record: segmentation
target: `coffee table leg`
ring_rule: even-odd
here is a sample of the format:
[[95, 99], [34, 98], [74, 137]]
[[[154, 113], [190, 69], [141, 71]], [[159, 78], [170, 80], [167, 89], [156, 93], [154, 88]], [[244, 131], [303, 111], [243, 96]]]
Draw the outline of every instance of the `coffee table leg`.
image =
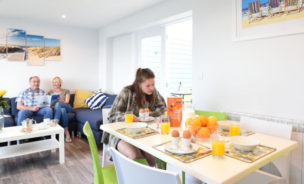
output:
[[[56, 134], [52, 134], [51, 137], [52, 140], [55, 140], [56, 138]], [[56, 150], [57, 149], [52, 149], [51, 151], [53, 154]]]
[[64, 151], [65, 153], [64, 146], [64, 135], [63, 130], [59, 135], [59, 160], [60, 164], [63, 164], [64, 162], [64, 158], [65, 160], [64, 155]]

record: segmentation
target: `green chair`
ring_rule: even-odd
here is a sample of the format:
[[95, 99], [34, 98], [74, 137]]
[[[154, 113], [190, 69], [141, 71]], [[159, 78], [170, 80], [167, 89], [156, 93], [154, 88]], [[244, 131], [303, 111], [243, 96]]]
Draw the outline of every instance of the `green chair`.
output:
[[205, 111], [195, 110], [195, 114], [199, 115], [203, 115], [207, 117], [208, 118], [210, 116], [215, 116], [219, 121], [226, 120], [226, 113], [224, 112], [215, 112]]
[[[84, 133], [87, 137], [91, 151], [93, 159], [94, 175], [94, 184], [117, 184], [117, 178], [115, 168], [113, 164], [111, 165], [106, 166], [102, 168], [101, 167], [98, 156], [97, 146], [95, 140], [95, 139], [90, 126], [88, 122], [87, 121], [83, 127], [83, 131]], [[135, 159], [135, 161], [144, 165], [149, 165], [146, 159], [142, 158], [138, 158], [140, 159]]]
[[84, 133], [87, 137], [91, 151], [93, 159], [94, 175], [94, 184], [117, 184], [117, 178], [115, 169], [114, 165], [109, 165], [105, 167], [101, 168], [101, 167], [98, 156], [97, 146], [90, 126], [88, 122], [87, 121], [83, 127], [83, 131]]

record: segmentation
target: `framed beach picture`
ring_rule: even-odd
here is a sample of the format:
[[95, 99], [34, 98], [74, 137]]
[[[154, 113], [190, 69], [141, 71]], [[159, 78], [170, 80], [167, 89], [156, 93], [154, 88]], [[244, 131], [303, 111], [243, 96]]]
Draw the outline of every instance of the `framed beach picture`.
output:
[[12, 61], [24, 61], [26, 57], [26, 47], [25, 49], [26, 43], [26, 32], [23, 30], [10, 28], [10, 29], [7, 30], [7, 60]]
[[61, 59], [61, 51], [60, 40], [57, 39], [45, 38], [45, 60], [50, 61], [60, 61]]
[[27, 35], [27, 43], [26, 48], [27, 54], [27, 58], [26, 60], [28, 65], [36, 66], [40, 66], [45, 64], [44, 51], [44, 38], [43, 36], [33, 35]]
[[1, 31], [0, 29], [0, 60], [5, 59], [7, 54], [6, 47], [6, 31]]
[[280, 36], [300, 33], [304, 33], [304, 0], [233, 0], [233, 40], [235, 41], [255, 39]]

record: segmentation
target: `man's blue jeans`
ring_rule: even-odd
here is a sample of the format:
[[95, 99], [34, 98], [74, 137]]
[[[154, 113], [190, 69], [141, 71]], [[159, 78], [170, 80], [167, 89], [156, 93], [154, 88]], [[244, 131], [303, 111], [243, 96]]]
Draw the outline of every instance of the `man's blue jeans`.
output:
[[68, 104], [57, 102], [55, 105], [54, 109], [55, 111], [54, 119], [55, 119], [59, 121], [60, 121], [60, 117], [62, 121], [61, 120], [63, 128], [68, 128], [68, 117], [67, 113], [69, 113], [73, 112], [73, 111], [72, 107]]
[[20, 126], [22, 125], [22, 121], [28, 118], [30, 118], [35, 115], [38, 115], [43, 116], [43, 119], [52, 119], [53, 117], [53, 112], [51, 108], [49, 107], [43, 107], [45, 108], [40, 108], [39, 111], [35, 112], [27, 110], [21, 110], [18, 112], [18, 116], [17, 125]]

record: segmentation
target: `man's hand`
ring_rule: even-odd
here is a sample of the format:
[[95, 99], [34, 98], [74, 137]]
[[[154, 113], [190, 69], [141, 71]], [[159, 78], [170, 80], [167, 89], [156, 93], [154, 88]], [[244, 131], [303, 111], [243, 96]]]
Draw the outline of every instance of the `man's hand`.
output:
[[31, 111], [35, 112], [39, 111], [40, 107], [38, 106], [33, 106], [35, 107], [31, 107]]

